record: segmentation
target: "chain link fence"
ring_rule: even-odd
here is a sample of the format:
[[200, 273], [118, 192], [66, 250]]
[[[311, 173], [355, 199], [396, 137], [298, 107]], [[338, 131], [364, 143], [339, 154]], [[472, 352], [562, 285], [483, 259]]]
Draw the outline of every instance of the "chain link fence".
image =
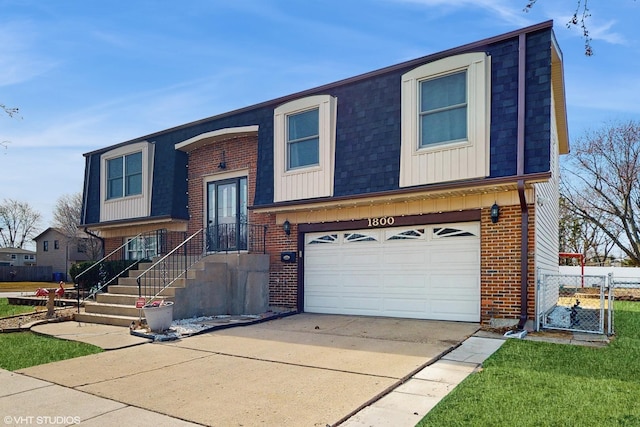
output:
[[538, 279], [536, 298], [536, 326], [543, 329], [552, 329], [599, 334], [613, 334], [613, 281], [611, 276], [555, 275], [540, 275]]

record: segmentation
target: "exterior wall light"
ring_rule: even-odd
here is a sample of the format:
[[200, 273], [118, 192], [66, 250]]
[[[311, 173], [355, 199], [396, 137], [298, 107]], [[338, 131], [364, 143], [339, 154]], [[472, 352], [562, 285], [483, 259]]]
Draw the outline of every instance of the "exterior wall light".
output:
[[221, 163], [220, 161], [219, 166], [218, 164], [219, 169], [226, 169], [227, 165], [226, 164], [226, 158], [225, 151], [223, 151], [222, 156]]
[[491, 206], [490, 215], [492, 223], [497, 223], [499, 218], [500, 213], [499, 211], [499, 207], [496, 202]]
[[287, 220], [286, 219], [282, 226], [284, 231], [287, 236], [290, 235], [291, 231], [291, 225], [289, 221]]

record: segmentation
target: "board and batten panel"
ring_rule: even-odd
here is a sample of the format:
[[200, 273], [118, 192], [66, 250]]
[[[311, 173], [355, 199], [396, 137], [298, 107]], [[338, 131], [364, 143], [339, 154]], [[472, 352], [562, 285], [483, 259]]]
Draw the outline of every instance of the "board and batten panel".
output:
[[[402, 86], [402, 130], [400, 180], [400, 187], [403, 187], [486, 177], [489, 171], [490, 93], [490, 58], [483, 53], [468, 53], [447, 58], [424, 65], [403, 75]], [[428, 78], [440, 76], [467, 69], [467, 124], [468, 134], [466, 140], [444, 143], [429, 147], [419, 148], [418, 93], [420, 82]]]
[[[328, 95], [317, 95], [289, 102], [276, 108], [274, 112], [274, 202], [288, 201], [331, 196], [333, 191], [336, 121], [336, 98]], [[287, 132], [286, 128], [287, 116], [317, 107], [319, 111], [319, 165], [290, 170], [287, 170]]]
[[[101, 197], [100, 222], [146, 217], [150, 216], [151, 210], [152, 190], [153, 192], [152, 183], [154, 164], [154, 157], [155, 147], [153, 143], [145, 141], [117, 148], [101, 155], [101, 168], [100, 179]], [[138, 152], [142, 152], [142, 194], [106, 200], [106, 183], [107, 179], [106, 175], [107, 161], [110, 159]]]

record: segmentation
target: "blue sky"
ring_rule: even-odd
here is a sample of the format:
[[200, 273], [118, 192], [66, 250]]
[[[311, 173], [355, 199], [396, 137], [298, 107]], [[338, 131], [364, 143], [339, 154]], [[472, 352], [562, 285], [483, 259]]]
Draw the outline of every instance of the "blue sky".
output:
[[640, 34], [636, 29], [640, 11], [640, 0], [591, 1], [589, 24], [595, 56], [585, 57], [580, 28], [565, 28], [578, 0], [539, 0], [531, 12], [523, 12], [526, 0], [192, 0], [183, 2], [162, 0], [57, 0], [0, 0], [0, 103], [20, 109], [20, 119], [0, 115], [0, 141], [10, 141], [5, 148], [0, 147], [0, 199], [11, 198], [26, 202], [43, 215], [42, 230], [50, 225], [54, 204], [60, 196], [83, 190], [84, 153], [164, 129], [346, 78], [551, 19], [564, 59], [570, 138], [577, 138], [614, 120], [640, 119]]

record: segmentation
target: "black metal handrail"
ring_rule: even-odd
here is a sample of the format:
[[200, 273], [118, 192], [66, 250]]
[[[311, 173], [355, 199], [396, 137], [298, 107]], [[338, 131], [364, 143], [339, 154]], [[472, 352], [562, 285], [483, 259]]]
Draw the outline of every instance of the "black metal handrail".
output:
[[184, 276], [190, 267], [202, 258], [206, 254], [203, 250], [202, 229], [185, 239], [136, 277], [136, 281], [138, 285], [138, 297], [146, 297], [149, 303], [167, 288], [172, 285], [175, 281]]
[[[105, 267], [106, 263], [115, 259], [120, 260], [125, 260], [124, 249], [133, 241], [144, 241], [145, 236], [141, 233], [130, 239], [98, 261], [92, 264], [73, 278], [77, 301], [77, 309], [80, 313], [81, 304], [90, 298], [92, 298], [99, 292], [117, 279], [134, 266], [138, 264], [140, 260], [135, 260], [130, 263], [126, 263], [123, 269], [110, 274]], [[84, 289], [80, 286], [81, 281], [84, 275], [95, 268], [98, 268], [98, 280], [91, 286], [88, 294], [82, 297], [81, 293]]]
[[223, 224], [210, 225], [206, 230], [206, 246], [205, 250], [208, 252], [240, 252], [245, 251], [251, 253], [266, 253], [266, 237], [267, 225], [243, 223], [229, 223]]

